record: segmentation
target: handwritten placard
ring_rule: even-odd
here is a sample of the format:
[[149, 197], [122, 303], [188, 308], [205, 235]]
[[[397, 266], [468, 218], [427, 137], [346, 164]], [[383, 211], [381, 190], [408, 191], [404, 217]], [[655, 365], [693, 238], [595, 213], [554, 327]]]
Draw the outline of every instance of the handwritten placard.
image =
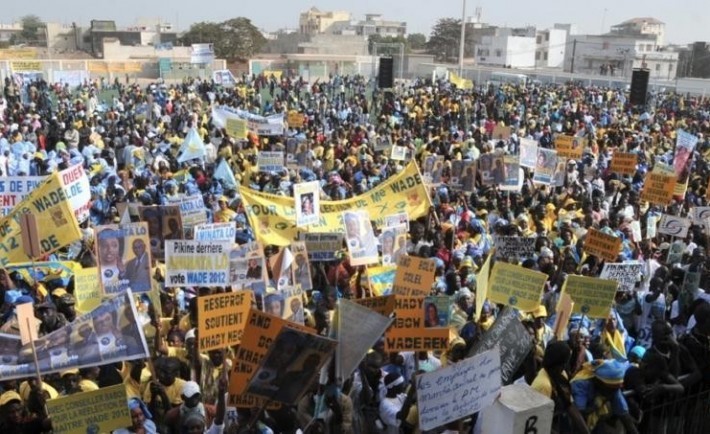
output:
[[495, 348], [441, 369], [418, 376], [416, 384], [420, 430], [431, 430], [480, 411], [493, 403], [499, 394], [501, 387], [501, 375], [500, 352]]

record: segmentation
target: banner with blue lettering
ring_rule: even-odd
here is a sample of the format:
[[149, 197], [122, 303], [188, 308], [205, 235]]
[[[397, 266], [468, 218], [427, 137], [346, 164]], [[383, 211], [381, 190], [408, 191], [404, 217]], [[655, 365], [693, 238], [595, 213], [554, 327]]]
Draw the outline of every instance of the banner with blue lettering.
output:
[[198, 286], [205, 287], [221, 287], [229, 285], [230, 253], [232, 242], [224, 241], [169, 240], [165, 241], [166, 266], [166, 287]]

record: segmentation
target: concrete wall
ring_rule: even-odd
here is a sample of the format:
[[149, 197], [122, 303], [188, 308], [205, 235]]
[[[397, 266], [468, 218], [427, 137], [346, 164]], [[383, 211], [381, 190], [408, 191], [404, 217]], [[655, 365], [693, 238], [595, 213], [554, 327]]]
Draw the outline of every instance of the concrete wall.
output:
[[190, 47], [180, 47], [176, 46], [169, 50], [157, 50], [152, 46], [129, 46], [121, 45], [118, 40], [104, 40], [104, 53], [103, 58], [106, 60], [125, 60], [136, 59], [155, 58], [190, 59]]

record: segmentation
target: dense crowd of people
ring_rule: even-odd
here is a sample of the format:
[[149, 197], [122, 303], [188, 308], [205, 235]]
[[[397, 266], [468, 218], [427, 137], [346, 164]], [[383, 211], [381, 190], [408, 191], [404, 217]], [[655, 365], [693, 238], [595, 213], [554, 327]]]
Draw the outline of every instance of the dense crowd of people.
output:
[[[227, 288], [165, 288], [165, 265], [153, 258], [149, 277], [160, 298], [160, 311], [150, 310], [152, 358], [78, 369], [0, 383], [0, 431], [7, 434], [52, 432], [46, 401], [124, 383], [132, 424], [113, 433], [198, 433], [243, 432], [276, 433], [459, 433], [480, 431], [478, 413], [431, 431], [422, 431], [418, 425], [415, 379], [421, 372], [430, 372], [463, 360], [495, 321], [503, 307], [487, 300], [475, 315], [478, 273], [500, 237], [534, 238], [534, 253], [525, 257], [495, 258], [546, 274], [547, 278], [539, 308], [518, 316], [535, 343], [510, 382], [525, 383], [554, 401], [554, 433], [623, 433], [709, 432], [710, 424], [710, 284], [708, 228], [695, 219], [683, 238], [660, 233], [655, 228], [662, 214], [691, 218], [693, 209], [709, 205], [710, 98], [664, 93], [653, 94], [647, 107], [632, 106], [624, 89], [592, 88], [575, 84], [478, 86], [464, 91], [443, 80], [414, 79], [389, 91], [373, 90], [374, 82], [359, 76], [335, 76], [311, 84], [287, 72], [280, 77], [243, 75], [232, 88], [204, 80], [187, 80], [180, 84], [89, 81], [78, 87], [41, 81], [21, 82], [6, 78], [0, 104], [0, 177], [43, 176], [80, 164], [90, 176], [91, 194], [89, 217], [81, 226], [85, 238], [52, 254], [45, 261], [68, 261], [80, 268], [96, 266], [94, 227], [121, 222], [123, 204], [164, 205], [179, 197], [202, 195], [209, 222], [236, 222], [235, 244], [258, 240], [240, 193], [243, 188], [292, 198], [295, 183], [318, 180], [322, 200], [344, 200], [367, 192], [404, 170], [409, 160], [393, 159], [382, 143], [403, 147], [422, 170], [432, 201], [428, 215], [409, 221], [405, 242], [395, 246], [393, 237], [385, 241], [394, 254], [433, 258], [436, 268], [432, 294], [450, 296], [450, 328], [455, 335], [445, 351], [386, 353], [382, 338], [367, 353], [353, 375], [338, 382], [327, 369], [290, 407], [240, 407], [230, 413], [227, 380], [236, 348], [199, 352], [196, 345], [196, 299]], [[569, 275], [600, 277], [605, 261], [584, 251], [584, 240], [592, 228], [622, 240], [615, 262], [641, 264], [633, 284], [620, 287], [606, 319], [573, 314], [559, 337], [553, 331], [563, 284]], [[75, 317], [74, 277], [30, 274], [9, 267], [0, 273], [2, 333], [17, 334], [16, 306], [33, 302], [41, 337], [72, 323]], [[332, 261], [310, 263], [311, 288], [304, 300], [304, 325], [324, 336], [329, 336], [336, 299], [373, 296], [362, 266], [352, 266], [345, 245]], [[581, 158], [564, 160], [552, 184], [533, 182], [534, 169], [522, 167], [519, 189], [500, 189], [510, 173], [492, 168], [488, 181], [480, 169], [474, 178], [452, 183], [456, 166], [482, 161], [488, 155], [519, 156], [523, 142], [535, 142], [540, 149], [554, 150], [556, 135], [576, 136], [584, 146]], [[698, 138], [688, 162], [687, 188], [666, 207], [641, 200], [645, 177], [659, 164], [673, 165], [679, 129]], [[287, 127], [282, 136], [250, 134], [238, 140], [213, 123], [211, 108], [222, 105], [264, 116], [295, 111], [303, 114], [303, 127]], [[297, 142], [293, 165], [281, 172], [261, 172], [256, 164], [259, 151], [286, 151], [289, 140]], [[180, 144], [195, 130], [207, 148], [203, 158], [178, 163]], [[631, 174], [621, 175], [610, 170], [614, 153], [636, 153], [638, 163]], [[268, 258], [277, 255], [280, 247], [266, 245], [267, 287], [277, 288]], [[215, 177], [215, 168], [226, 161], [239, 186]], [[440, 164], [440, 171], [425, 169], [431, 159]], [[696, 285], [689, 284], [689, 273], [700, 277]], [[507, 135], [493, 136], [502, 127], [509, 127]], [[385, 239], [378, 242], [381, 257]]]

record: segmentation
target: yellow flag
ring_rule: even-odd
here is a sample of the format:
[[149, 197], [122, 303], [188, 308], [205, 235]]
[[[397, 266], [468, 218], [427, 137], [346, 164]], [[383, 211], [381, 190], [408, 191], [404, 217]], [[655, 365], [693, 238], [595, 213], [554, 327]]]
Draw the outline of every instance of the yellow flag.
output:
[[460, 89], [465, 90], [469, 90], [473, 89], [473, 81], [459, 77], [456, 73], [452, 72], [449, 75], [449, 79], [450, 83], [456, 85]]

